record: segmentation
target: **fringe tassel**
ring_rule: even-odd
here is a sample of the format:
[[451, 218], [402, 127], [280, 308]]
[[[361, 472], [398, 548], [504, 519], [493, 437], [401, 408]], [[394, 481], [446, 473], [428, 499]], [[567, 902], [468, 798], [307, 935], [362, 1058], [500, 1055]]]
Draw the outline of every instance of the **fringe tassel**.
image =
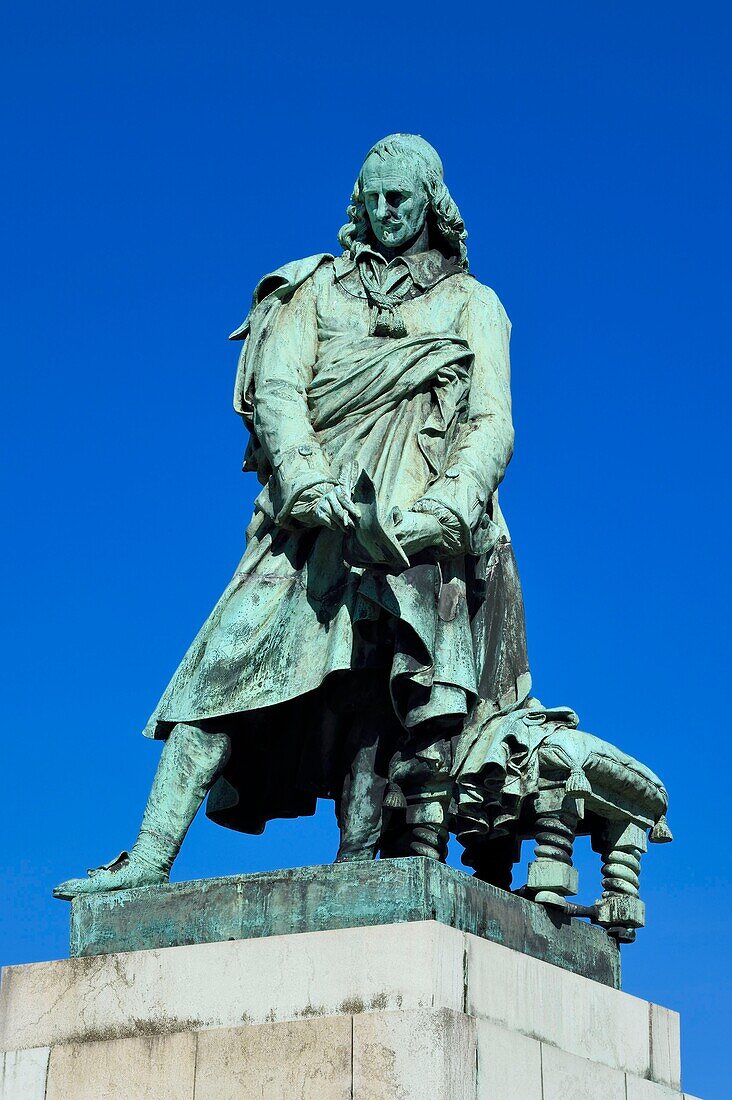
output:
[[665, 815], [662, 815], [652, 828], [649, 835], [649, 841], [656, 843], [666, 843], [673, 840], [673, 835], [667, 823]]
[[396, 809], [407, 808], [407, 801], [401, 789], [395, 783], [390, 783], [385, 796], [383, 804], [385, 808]]
[[574, 766], [565, 784], [565, 789], [568, 794], [578, 795], [591, 794], [592, 790], [591, 786], [582, 768]]

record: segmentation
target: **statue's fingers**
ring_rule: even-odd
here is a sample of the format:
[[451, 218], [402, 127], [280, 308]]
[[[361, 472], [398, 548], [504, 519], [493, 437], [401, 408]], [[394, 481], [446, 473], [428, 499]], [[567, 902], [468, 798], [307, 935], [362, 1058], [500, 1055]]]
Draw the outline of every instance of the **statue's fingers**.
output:
[[335, 493], [340, 505], [349, 515], [352, 519], [356, 520], [360, 519], [360, 514], [357, 508], [353, 502], [347, 490], [341, 486], [336, 486]]
[[344, 530], [348, 529], [353, 524], [348, 513], [341, 505], [337, 497], [330, 496], [329, 503], [333, 517], [338, 526]]
[[330, 529], [334, 528], [334, 522], [327, 502], [324, 497], [317, 505], [314, 513], [316, 517], [322, 525]]
[[324, 513], [327, 517], [326, 524], [330, 529], [337, 530], [344, 530], [347, 525], [347, 519], [346, 515], [340, 507], [332, 492], [330, 492], [321, 499], [320, 505], [323, 509]]

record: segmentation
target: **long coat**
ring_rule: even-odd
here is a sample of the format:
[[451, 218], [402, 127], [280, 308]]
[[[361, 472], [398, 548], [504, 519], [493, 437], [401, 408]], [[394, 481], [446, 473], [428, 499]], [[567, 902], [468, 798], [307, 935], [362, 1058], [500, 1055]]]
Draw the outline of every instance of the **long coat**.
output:
[[[436, 251], [386, 262], [366, 247], [354, 254], [316, 256], [287, 265], [258, 284], [250, 316], [232, 338], [244, 339], [234, 400], [252, 435], [244, 467], [257, 473], [263, 485], [247, 535], [247, 547], [237, 571], [174, 674], [146, 728], [147, 736], [166, 737], [177, 721], [212, 723], [232, 732], [233, 754], [209, 801], [208, 813], [223, 824], [258, 833], [269, 818], [312, 813], [316, 797], [333, 795], [328, 759], [335, 735], [322, 692], [332, 674], [381, 666], [389, 680], [395, 713], [407, 738], [416, 731], [422, 747], [446, 720], [463, 725], [524, 699], [529, 685], [520, 587], [507, 531], [495, 492], [513, 452], [508, 350], [510, 325], [496, 294]], [[341, 533], [303, 524], [302, 502], [315, 485], [352, 484], [360, 469], [368, 473], [383, 509], [408, 509], [417, 502], [450, 517], [459, 533], [459, 547], [447, 553], [422, 552], [406, 567], [349, 565]]]

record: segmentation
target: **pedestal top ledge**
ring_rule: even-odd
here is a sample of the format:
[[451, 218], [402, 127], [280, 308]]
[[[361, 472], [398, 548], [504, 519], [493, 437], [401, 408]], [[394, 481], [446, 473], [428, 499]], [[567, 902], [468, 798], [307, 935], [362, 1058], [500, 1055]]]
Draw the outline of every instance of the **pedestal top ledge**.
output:
[[551, 915], [540, 905], [469, 877], [464, 873], [421, 856], [306, 867], [184, 882], [77, 898], [72, 904], [70, 954], [74, 957], [308, 932], [433, 920], [497, 943], [614, 988], [620, 988], [619, 949], [603, 930], [575, 919]]

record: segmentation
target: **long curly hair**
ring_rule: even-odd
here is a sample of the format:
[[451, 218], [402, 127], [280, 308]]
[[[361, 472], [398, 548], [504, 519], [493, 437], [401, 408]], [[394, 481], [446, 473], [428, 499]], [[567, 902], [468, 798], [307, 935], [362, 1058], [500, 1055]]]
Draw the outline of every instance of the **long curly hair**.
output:
[[[373, 155], [409, 160], [426, 189], [428, 200], [427, 220], [431, 246], [437, 248], [467, 271], [468, 259], [465, 241], [468, 235], [458, 208], [444, 183], [442, 163], [435, 149], [420, 136], [400, 133], [387, 136], [375, 144], [368, 152], [363, 164]], [[362, 166], [347, 209], [348, 221], [339, 231], [338, 240], [345, 251], [355, 253], [361, 246], [372, 243], [374, 238], [362, 194]]]

